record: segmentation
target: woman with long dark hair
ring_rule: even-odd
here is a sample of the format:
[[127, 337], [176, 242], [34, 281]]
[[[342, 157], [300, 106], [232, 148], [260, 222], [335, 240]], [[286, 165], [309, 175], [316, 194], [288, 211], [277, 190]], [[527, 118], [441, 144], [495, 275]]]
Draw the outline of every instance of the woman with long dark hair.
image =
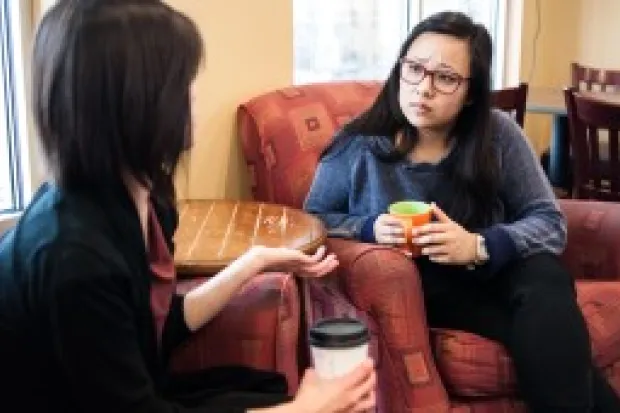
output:
[[[0, 403], [3, 411], [82, 413], [245, 412], [336, 413], [363, 412], [375, 405], [373, 363], [367, 360], [351, 374], [336, 380], [320, 380], [311, 370], [305, 375], [296, 398], [286, 397], [287, 383], [282, 375], [238, 366], [227, 366], [179, 376], [168, 371], [170, 355], [176, 346], [214, 317], [246, 281], [260, 273], [275, 268], [305, 276], [323, 276], [335, 267], [338, 261], [321, 247], [313, 257], [287, 248], [253, 247], [225, 269], [183, 296], [174, 293], [173, 234], [177, 224], [173, 177], [182, 152], [191, 145], [191, 87], [203, 54], [202, 40], [194, 23], [159, 0], [60, 0], [44, 15], [36, 35], [33, 59], [34, 112], [41, 143], [51, 170], [50, 180], [41, 187], [15, 227], [0, 239]], [[165, 317], [163, 327], [154, 321]]]
[[490, 108], [492, 44], [487, 30], [462, 13], [444, 12], [431, 16], [419, 23], [404, 42], [396, 62], [378, 96], [369, 109], [342, 128], [322, 156], [304, 208], [322, 218], [331, 235], [387, 244], [403, 244], [406, 238], [400, 221], [386, 213], [390, 203], [403, 200], [430, 202], [435, 221], [413, 230], [413, 241], [421, 247], [422, 256], [415, 259], [422, 281], [429, 326], [460, 329], [500, 341], [506, 346], [514, 361], [522, 396], [533, 412], [588, 412], [593, 405], [620, 412], [616, 396], [592, 363], [589, 339], [584, 320], [577, 305], [573, 280], [557, 259], [566, 243], [566, 225], [550, 186], [522, 130], [509, 115]]

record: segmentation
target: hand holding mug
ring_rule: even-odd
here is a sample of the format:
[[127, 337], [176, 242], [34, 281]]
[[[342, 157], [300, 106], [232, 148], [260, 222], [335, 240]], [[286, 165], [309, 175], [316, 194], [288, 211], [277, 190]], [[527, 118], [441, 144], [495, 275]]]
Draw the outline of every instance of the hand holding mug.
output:
[[431, 261], [442, 264], [455, 265], [467, 265], [476, 261], [477, 241], [477, 234], [468, 232], [460, 225], [452, 220], [436, 205], [432, 203], [431, 208], [432, 214], [437, 218], [437, 222], [432, 222], [421, 226], [412, 228], [412, 232], [413, 242], [421, 247], [421, 253], [428, 256]]
[[401, 245], [406, 243], [405, 230], [401, 220], [389, 214], [381, 214], [376, 220], [374, 224], [374, 234], [376, 242], [380, 244], [397, 245]]

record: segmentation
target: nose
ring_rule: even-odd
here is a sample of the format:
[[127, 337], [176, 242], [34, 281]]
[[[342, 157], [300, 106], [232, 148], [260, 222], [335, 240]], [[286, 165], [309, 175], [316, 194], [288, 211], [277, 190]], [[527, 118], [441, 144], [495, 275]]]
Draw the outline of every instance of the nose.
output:
[[424, 96], [429, 96], [432, 92], [433, 88], [432, 79], [432, 75], [427, 73], [420, 82], [419, 84], [418, 84], [414, 87], [416, 92], [417, 93]]

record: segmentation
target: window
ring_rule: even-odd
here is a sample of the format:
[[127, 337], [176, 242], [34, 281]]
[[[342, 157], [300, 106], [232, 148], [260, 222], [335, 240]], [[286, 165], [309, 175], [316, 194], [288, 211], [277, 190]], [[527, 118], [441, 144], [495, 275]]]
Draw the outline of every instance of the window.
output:
[[[441, 10], [456, 10], [465, 12], [475, 20], [484, 24], [489, 30], [494, 40], [495, 57], [503, 57], [503, 50], [505, 23], [505, 0], [316, 0], [294, 0], [294, 80], [296, 84], [325, 81], [350, 80], [384, 80], [396, 59], [400, 45], [413, 26], [423, 18]], [[494, 78], [496, 85], [502, 84], [503, 58], [494, 60]]]
[[14, 23], [12, 7], [19, 3], [12, 0], [0, 0], [0, 131], [0, 213], [17, 211], [23, 207], [22, 178], [20, 160], [16, 90], [16, 71], [15, 60], [17, 44], [14, 40], [16, 36], [16, 29]]

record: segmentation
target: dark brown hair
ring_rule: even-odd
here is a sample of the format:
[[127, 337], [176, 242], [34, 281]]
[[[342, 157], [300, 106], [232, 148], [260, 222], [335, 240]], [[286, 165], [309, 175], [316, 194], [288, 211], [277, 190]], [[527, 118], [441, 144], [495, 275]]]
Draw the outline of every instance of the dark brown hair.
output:
[[[400, 59], [406, 55], [412, 43], [423, 33], [435, 33], [447, 35], [466, 40], [469, 44], [470, 60], [470, 77], [467, 101], [471, 102], [463, 108], [459, 114], [451, 134], [455, 137], [452, 161], [448, 165], [448, 176], [454, 186], [454, 190], [442, 199], [435, 199], [457, 222], [472, 228], [485, 226], [492, 217], [494, 205], [490, 200], [494, 199], [498, 189], [498, 167], [497, 156], [493, 147], [490, 126], [491, 100], [491, 66], [493, 49], [490, 35], [483, 25], [474, 23], [467, 15], [459, 12], [441, 12], [430, 16], [417, 24], [402, 45], [397, 59], [384, 85], [377, 98], [370, 108], [343, 128], [343, 134], [351, 136], [385, 136], [391, 139], [395, 149], [389, 154], [377, 153], [378, 156], [387, 161], [397, 161], [403, 159], [417, 143], [417, 129], [409, 123], [401, 109], [398, 98], [401, 68]], [[402, 132], [403, 139], [396, 139], [397, 132]]]
[[33, 56], [33, 100], [35, 120], [44, 152], [58, 185], [71, 189], [104, 189], [122, 182], [123, 173], [129, 173], [141, 183], [168, 200], [174, 200], [173, 175], [181, 155], [191, 141], [190, 87], [199, 67], [203, 54], [203, 44], [198, 30], [191, 20], [158, 0], [60, 0], [43, 17], [36, 34]]

